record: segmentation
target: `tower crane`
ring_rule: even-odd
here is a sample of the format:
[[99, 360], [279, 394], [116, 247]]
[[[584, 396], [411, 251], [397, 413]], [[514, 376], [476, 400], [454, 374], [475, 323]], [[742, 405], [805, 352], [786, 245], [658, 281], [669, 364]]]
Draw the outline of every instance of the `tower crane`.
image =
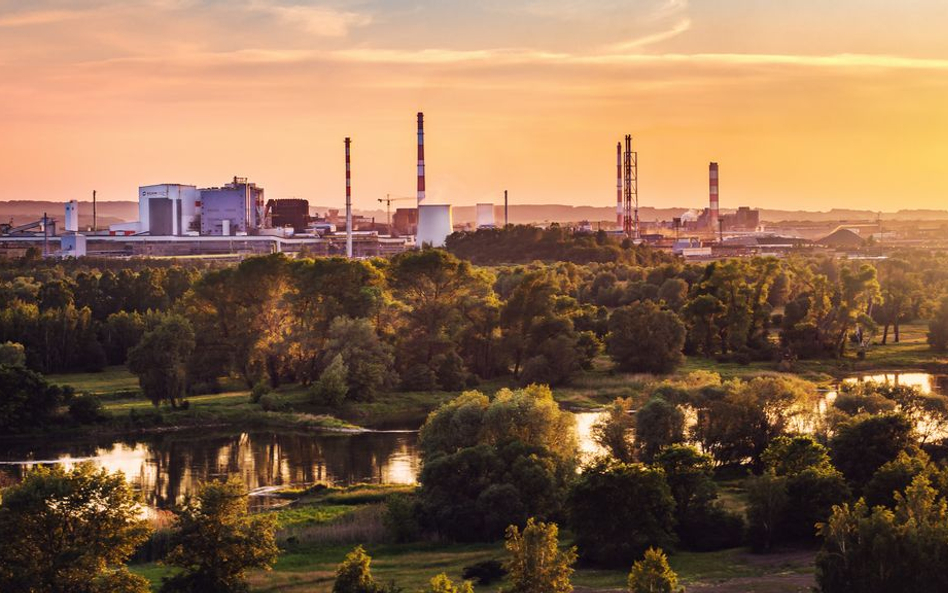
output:
[[385, 198], [380, 198], [376, 201], [380, 203], [385, 203], [387, 212], [387, 224], [389, 235], [392, 231], [391, 222], [391, 203], [394, 201], [413, 200], [417, 199], [416, 197], [400, 196], [393, 196], [387, 193]]

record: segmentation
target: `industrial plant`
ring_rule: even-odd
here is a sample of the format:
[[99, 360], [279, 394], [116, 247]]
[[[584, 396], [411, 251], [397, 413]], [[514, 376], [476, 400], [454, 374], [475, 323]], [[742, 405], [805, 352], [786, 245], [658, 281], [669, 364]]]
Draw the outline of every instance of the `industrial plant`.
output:
[[[78, 201], [66, 202], [62, 225], [46, 214], [32, 223], [0, 227], [0, 251], [9, 254], [35, 246], [46, 256], [77, 257], [85, 255], [114, 256], [225, 256], [279, 252], [366, 257], [385, 256], [427, 245], [441, 248], [450, 234], [458, 230], [490, 229], [508, 225], [507, 191], [504, 195], [502, 226], [498, 224], [498, 208], [492, 203], [476, 203], [471, 221], [456, 225], [452, 204], [429, 202], [426, 197], [424, 113], [417, 115], [417, 182], [415, 195], [377, 198], [386, 208], [385, 223], [352, 213], [353, 140], [345, 137], [345, 215], [332, 208], [316, 213], [305, 198], [266, 199], [264, 187], [239, 175], [218, 186], [202, 187], [193, 184], [167, 183], [140, 186], [137, 193], [138, 220], [109, 224], [100, 229], [95, 219], [95, 192], [93, 192], [93, 225], [80, 230]], [[772, 236], [762, 230], [759, 212], [744, 205], [729, 213], [720, 211], [719, 164], [712, 161], [709, 166], [709, 206], [699, 211], [689, 210], [669, 221], [640, 220], [638, 153], [633, 147], [631, 134], [616, 144], [616, 226], [606, 231], [628, 239], [633, 244], [645, 243], [689, 257], [712, 257], [716, 251], [749, 243], [747, 238]], [[575, 232], [591, 232], [594, 226], [586, 220], [573, 225]], [[414, 200], [413, 207], [397, 207], [392, 213], [392, 202]]]

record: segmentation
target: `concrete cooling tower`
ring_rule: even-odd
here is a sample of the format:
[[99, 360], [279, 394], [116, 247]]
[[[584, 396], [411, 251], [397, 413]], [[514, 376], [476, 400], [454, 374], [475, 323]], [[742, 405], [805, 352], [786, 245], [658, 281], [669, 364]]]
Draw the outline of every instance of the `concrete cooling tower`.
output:
[[441, 247], [445, 245], [445, 240], [453, 231], [452, 209], [450, 205], [422, 205], [418, 205], [418, 227], [416, 241], [419, 245], [428, 244], [435, 247]]

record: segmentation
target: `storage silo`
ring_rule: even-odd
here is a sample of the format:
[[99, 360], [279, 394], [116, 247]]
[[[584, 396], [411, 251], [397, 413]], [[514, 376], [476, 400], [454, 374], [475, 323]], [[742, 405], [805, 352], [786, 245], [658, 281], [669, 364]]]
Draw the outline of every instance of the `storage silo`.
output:
[[419, 245], [428, 244], [435, 247], [443, 247], [447, 236], [453, 233], [452, 207], [448, 205], [423, 205], [418, 206], [418, 229], [416, 237], [416, 241]]
[[491, 203], [480, 203], [476, 205], [476, 228], [496, 228], [494, 205]]

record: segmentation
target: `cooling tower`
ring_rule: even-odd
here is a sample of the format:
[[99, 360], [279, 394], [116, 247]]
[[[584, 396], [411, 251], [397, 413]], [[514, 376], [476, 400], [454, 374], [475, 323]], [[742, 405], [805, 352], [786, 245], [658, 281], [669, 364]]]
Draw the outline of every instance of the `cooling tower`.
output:
[[446, 237], [453, 232], [452, 209], [450, 205], [418, 205], [418, 227], [416, 241], [419, 245], [428, 244], [435, 247], [444, 247]]
[[494, 205], [491, 203], [480, 203], [476, 205], [476, 228], [492, 228], [496, 227]]

